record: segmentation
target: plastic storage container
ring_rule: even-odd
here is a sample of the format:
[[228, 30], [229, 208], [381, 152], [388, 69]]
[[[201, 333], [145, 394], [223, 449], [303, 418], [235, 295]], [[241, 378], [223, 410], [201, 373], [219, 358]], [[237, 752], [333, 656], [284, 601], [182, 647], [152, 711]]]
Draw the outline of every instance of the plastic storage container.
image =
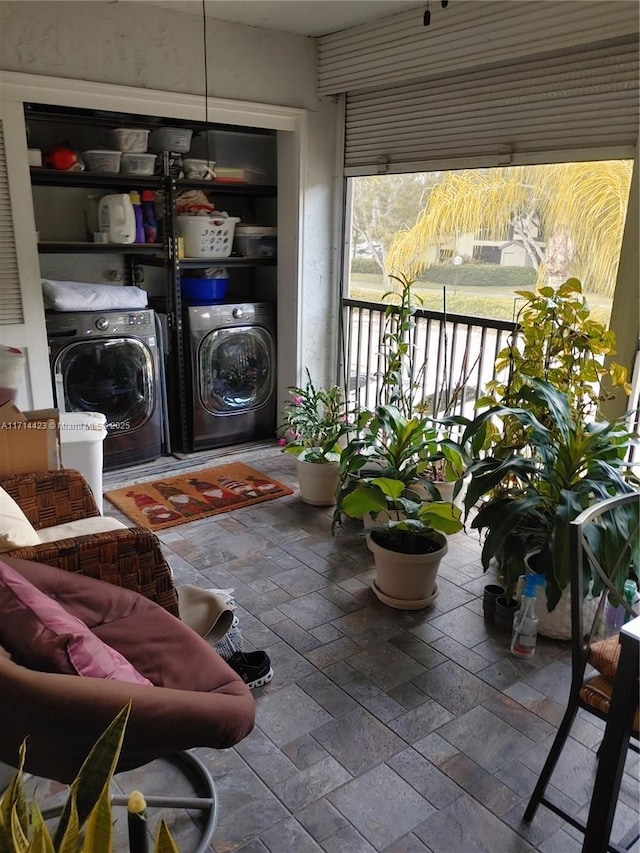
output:
[[181, 277], [180, 284], [183, 298], [187, 304], [196, 305], [204, 305], [223, 300], [227, 292], [229, 281], [228, 272], [224, 269], [220, 269], [213, 274], [206, 277], [197, 278]]
[[122, 155], [122, 151], [93, 149], [91, 150], [83, 151], [81, 155], [85, 163], [87, 171], [105, 173], [118, 173], [120, 170], [120, 163]]
[[241, 224], [236, 226], [234, 237], [234, 248], [236, 253], [243, 256], [252, 257], [275, 257], [277, 254], [277, 228], [253, 225], [243, 225]]
[[231, 255], [236, 224], [240, 221], [238, 217], [230, 217], [218, 214], [210, 216], [177, 216], [177, 234], [183, 238], [186, 257], [224, 258]]
[[156, 158], [156, 154], [138, 153], [123, 153], [120, 162], [120, 173], [127, 174], [149, 176], [154, 174]]
[[192, 130], [190, 129], [175, 127], [163, 127], [151, 131], [149, 139], [149, 150], [157, 152], [168, 151], [178, 153], [188, 153], [191, 145]]
[[[249, 183], [272, 184], [277, 183], [277, 149], [276, 136], [263, 133], [210, 129], [207, 134], [209, 145], [209, 157], [216, 162], [216, 172], [219, 180], [235, 180]], [[191, 157], [206, 157], [206, 141], [204, 134], [195, 139], [190, 152]]]
[[150, 131], [145, 129], [133, 128], [117, 128], [107, 132], [107, 140], [112, 147], [123, 152], [132, 153], [142, 153], [147, 151], [148, 139]]
[[186, 178], [194, 180], [211, 180], [216, 177], [215, 166], [215, 161], [211, 160], [192, 158], [183, 158], [183, 167]]
[[63, 467], [78, 470], [83, 476], [92, 490], [96, 503], [101, 513], [103, 512], [102, 474], [103, 470], [103, 442], [107, 434], [105, 414], [90, 412], [61, 413], [59, 418], [61, 463]]
[[25, 357], [21, 350], [17, 348], [0, 345], [0, 405], [11, 401], [15, 401], [18, 389], [22, 381], [24, 375], [25, 361]]

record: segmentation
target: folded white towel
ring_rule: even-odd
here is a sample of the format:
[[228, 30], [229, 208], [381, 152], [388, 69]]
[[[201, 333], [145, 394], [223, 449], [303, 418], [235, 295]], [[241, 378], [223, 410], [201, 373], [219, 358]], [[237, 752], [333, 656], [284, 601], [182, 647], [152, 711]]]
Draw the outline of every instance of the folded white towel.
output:
[[45, 307], [59, 311], [112, 310], [146, 308], [148, 303], [148, 296], [147, 292], [135, 286], [108, 285], [95, 283], [68, 281], [61, 281], [42, 279], [42, 285]]

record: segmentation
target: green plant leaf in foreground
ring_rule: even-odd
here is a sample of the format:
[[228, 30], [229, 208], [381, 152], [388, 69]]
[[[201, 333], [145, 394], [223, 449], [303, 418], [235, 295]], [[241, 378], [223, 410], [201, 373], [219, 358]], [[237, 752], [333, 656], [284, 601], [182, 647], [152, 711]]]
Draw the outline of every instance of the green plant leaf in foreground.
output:
[[94, 745], [71, 786], [71, 793], [59, 821], [54, 838], [54, 844], [57, 850], [66, 833], [67, 825], [70, 819], [73, 796], [76, 799], [79, 825], [83, 825], [102, 794], [103, 790], [113, 775], [121, 750], [126, 725], [132, 704], [129, 702], [118, 714]]
[[154, 853], [179, 853], [179, 850], [173, 839], [164, 819], [162, 819], [158, 831], [154, 847]]

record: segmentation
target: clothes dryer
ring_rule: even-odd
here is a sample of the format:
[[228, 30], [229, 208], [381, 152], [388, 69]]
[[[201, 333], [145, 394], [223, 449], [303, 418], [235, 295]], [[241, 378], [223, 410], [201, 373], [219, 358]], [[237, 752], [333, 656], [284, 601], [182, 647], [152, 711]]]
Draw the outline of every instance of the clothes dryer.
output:
[[151, 309], [96, 312], [48, 312], [46, 318], [51, 367], [57, 405], [65, 412], [102, 412], [106, 417], [107, 436], [104, 441], [104, 469], [108, 470], [155, 459], [162, 453], [162, 411], [159, 381], [160, 371], [154, 313]]
[[203, 306], [189, 306], [186, 310], [186, 327], [190, 349], [191, 429], [191, 449], [196, 450], [225, 446], [274, 435], [276, 411], [275, 400], [275, 339], [276, 321], [275, 306], [270, 303], [240, 303]]

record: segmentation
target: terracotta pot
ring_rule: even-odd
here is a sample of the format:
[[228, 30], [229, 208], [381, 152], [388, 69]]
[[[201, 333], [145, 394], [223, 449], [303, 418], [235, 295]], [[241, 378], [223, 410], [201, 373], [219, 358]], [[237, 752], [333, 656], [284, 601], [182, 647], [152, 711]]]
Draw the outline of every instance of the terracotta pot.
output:
[[411, 610], [424, 608], [431, 605], [436, 599], [438, 592], [435, 580], [440, 561], [448, 549], [446, 537], [436, 531], [434, 538], [439, 546], [436, 551], [425, 554], [408, 554], [392, 551], [375, 541], [372, 535], [367, 535], [367, 544], [373, 554], [376, 568], [376, 577], [373, 582], [372, 588], [377, 597], [384, 603], [397, 609]]
[[296, 458], [296, 466], [300, 495], [303, 502], [316, 506], [325, 506], [336, 505], [336, 492], [339, 484], [340, 474], [339, 462], [313, 463]]

